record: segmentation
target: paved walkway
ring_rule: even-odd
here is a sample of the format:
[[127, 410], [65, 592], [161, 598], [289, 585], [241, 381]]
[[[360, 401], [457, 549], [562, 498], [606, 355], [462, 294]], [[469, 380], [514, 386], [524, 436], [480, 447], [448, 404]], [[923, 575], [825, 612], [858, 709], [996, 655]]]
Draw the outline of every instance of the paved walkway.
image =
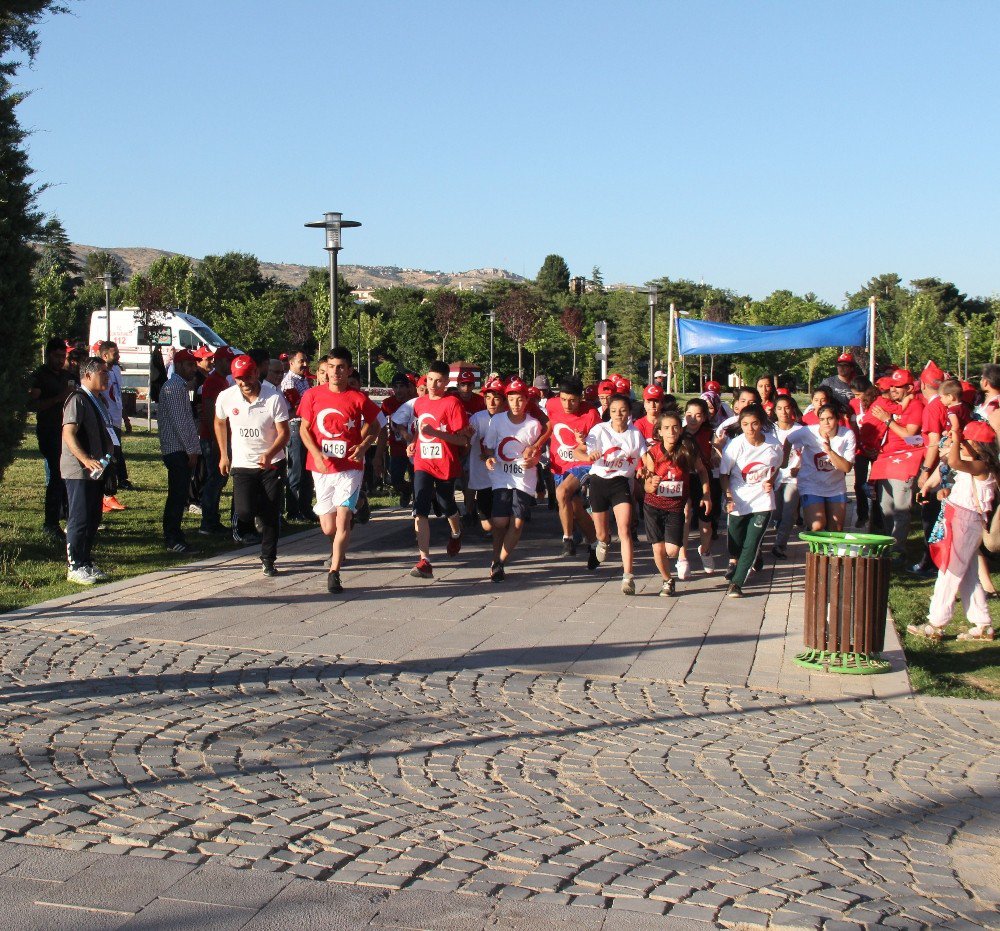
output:
[[997, 927], [1000, 887], [995, 864], [997, 775], [995, 704], [913, 699], [896, 649], [893, 674], [869, 677], [814, 677], [789, 662], [801, 643], [802, 555], [759, 574], [742, 601], [725, 600], [721, 578], [696, 575], [674, 600], [660, 599], [644, 544], [635, 599], [620, 595], [614, 563], [595, 574], [557, 556], [551, 515], [541, 511], [503, 585], [486, 583], [486, 546], [471, 541], [456, 560], [439, 559], [430, 584], [408, 578], [412, 532], [400, 514], [380, 514], [358, 534], [342, 600], [325, 594], [322, 538], [311, 532], [282, 543], [280, 578], [265, 580], [252, 556], [236, 554], [0, 616], [0, 911], [4, 927], [29, 928], [565, 928], [796, 927]]

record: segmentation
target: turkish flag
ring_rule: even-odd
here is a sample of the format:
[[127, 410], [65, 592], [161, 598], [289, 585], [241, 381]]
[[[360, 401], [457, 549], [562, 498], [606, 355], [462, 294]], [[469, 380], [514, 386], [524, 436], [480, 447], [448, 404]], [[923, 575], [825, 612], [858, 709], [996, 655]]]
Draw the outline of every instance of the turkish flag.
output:
[[921, 446], [893, 452], [882, 451], [872, 465], [869, 475], [869, 481], [873, 482], [883, 479], [909, 480], [917, 475], [923, 460], [925, 449]]

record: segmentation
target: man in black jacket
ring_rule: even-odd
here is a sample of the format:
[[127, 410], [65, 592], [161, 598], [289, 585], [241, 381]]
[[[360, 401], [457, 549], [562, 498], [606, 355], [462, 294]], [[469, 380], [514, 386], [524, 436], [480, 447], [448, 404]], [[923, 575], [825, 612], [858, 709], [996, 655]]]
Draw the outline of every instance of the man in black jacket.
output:
[[67, 352], [64, 340], [53, 338], [46, 343], [46, 362], [32, 373], [29, 391], [30, 407], [36, 414], [36, 433], [39, 450], [45, 465], [45, 496], [43, 532], [52, 539], [64, 541], [65, 535], [59, 523], [66, 506], [66, 493], [59, 466], [62, 440], [62, 407], [76, 385], [65, 367]]

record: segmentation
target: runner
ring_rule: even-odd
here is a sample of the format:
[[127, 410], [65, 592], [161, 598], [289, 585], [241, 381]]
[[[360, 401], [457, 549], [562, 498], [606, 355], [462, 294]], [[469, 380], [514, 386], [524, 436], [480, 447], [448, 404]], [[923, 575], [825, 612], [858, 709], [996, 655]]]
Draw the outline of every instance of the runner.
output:
[[414, 517], [419, 557], [410, 574], [418, 578], [433, 579], [433, 571], [430, 559], [430, 531], [429, 518], [433, 500], [437, 501], [450, 526], [451, 536], [447, 548], [448, 555], [453, 556], [460, 552], [462, 541], [461, 518], [455, 499], [455, 481], [461, 474], [461, 451], [469, 446], [468, 419], [457, 396], [445, 393], [450, 372], [447, 363], [436, 361], [430, 364], [426, 377], [426, 396], [417, 398], [413, 408], [417, 433], [407, 449], [414, 459]]
[[[380, 432], [375, 455], [374, 468], [375, 475], [383, 481], [387, 473], [389, 482], [399, 498], [400, 507], [408, 507], [412, 498], [412, 465], [406, 454], [407, 438], [405, 430], [391, 420], [395, 413], [412, 399], [414, 394], [413, 386], [405, 374], [399, 373], [393, 377], [389, 385], [394, 393], [384, 400], [381, 406], [381, 412], [390, 420]], [[385, 464], [388, 452], [388, 471]]]
[[232, 475], [233, 484], [233, 502], [237, 531], [242, 535], [244, 526], [252, 528], [259, 524], [261, 535], [260, 553], [263, 575], [272, 577], [278, 574], [275, 564], [286, 469], [286, 449], [290, 436], [288, 407], [280, 390], [269, 383], [261, 381], [256, 363], [246, 354], [232, 360], [231, 372], [236, 384], [220, 392], [215, 399], [214, 431], [219, 451], [219, 470], [222, 476]]
[[644, 520], [647, 538], [652, 547], [654, 560], [663, 580], [660, 595], [672, 597], [676, 594], [675, 581], [670, 572], [668, 559], [676, 558], [683, 548], [687, 530], [685, 507], [689, 499], [692, 474], [696, 473], [701, 485], [700, 507], [707, 518], [711, 510], [711, 493], [708, 473], [693, 440], [684, 432], [683, 419], [678, 412], [666, 412], [658, 416], [655, 434], [642, 458], [644, 483]]
[[327, 581], [328, 593], [338, 594], [344, 591], [340, 574], [350, 540], [354, 514], [358, 507], [364, 475], [365, 454], [379, 433], [379, 407], [363, 393], [349, 387], [349, 376], [352, 369], [352, 354], [347, 348], [335, 347], [326, 359], [327, 384], [308, 389], [300, 403], [301, 437], [307, 452], [307, 468], [312, 472], [317, 501], [314, 507], [324, 534], [331, 539], [331, 557]]
[[594, 406], [583, 400], [583, 387], [579, 376], [570, 376], [561, 382], [558, 397], [550, 398], [546, 408], [550, 420], [542, 439], [550, 438], [549, 455], [563, 535], [562, 544], [562, 556], [575, 556], [574, 524], [579, 527], [581, 534], [588, 544], [588, 569], [596, 569], [598, 562], [595, 551], [597, 540], [593, 522], [584, 505], [582, 488], [590, 473], [590, 465], [578, 462], [575, 452], [582, 444], [582, 439], [600, 422], [600, 415]]
[[504, 385], [502, 379], [496, 378], [487, 382], [483, 392], [486, 409], [473, 414], [470, 420], [470, 428], [469, 479], [468, 488], [474, 495], [474, 509], [484, 533], [492, 534], [493, 526], [491, 522], [493, 495], [493, 484], [491, 474], [486, 465], [490, 453], [485, 444], [488, 429], [492, 416], [506, 409]]
[[751, 568], [760, 566], [759, 552], [774, 506], [773, 482], [776, 472], [786, 463], [783, 450], [773, 432], [765, 433], [766, 416], [759, 404], [751, 404], [743, 409], [739, 416], [740, 435], [729, 442], [721, 454], [720, 476], [729, 514], [728, 531], [730, 562], [725, 578], [731, 582], [726, 595], [736, 598], [743, 597], [743, 586]]
[[527, 414], [528, 386], [516, 376], [506, 385], [505, 394], [509, 411], [495, 413], [489, 423], [483, 446], [490, 452], [485, 464], [491, 475], [493, 492], [491, 517], [493, 538], [493, 560], [489, 576], [493, 582], [501, 582], [505, 576], [505, 566], [516, 546], [536, 500], [538, 448], [534, 446], [543, 433], [542, 424], [534, 417]]
[[[711, 508], [707, 509], [701, 506], [701, 489], [696, 483], [692, 483], [690, 505], [687, 511], [689, 524], [697, 519], [700, 537], [699, 555], [706, 575], [712, 575], [715, 570], [714, 557], [711, 552], [711, 546], [718, 536], [718, 523], [720, 518], [722, 493], [719, 475], [719, 453], [713, 444], [713, 432], [709, 402], [703, 396], [689, 400], [685, 409], [685, 430], [694, 442], [702, 462], [709, 474]], [[686, 559], [678, 559], [678, 579], [685, 582], [690, 572], [689, 563]]]
[[[772, 555], [780, 559], [788, 558], [786, 549], [799, 506], [799, 497], [798, 476], [800, 456], [798, 451], [793, 450], [785, 467], [780, 469], [775, 479], [775, 510], [776, 532]], [[773, 417], [775, 433], [779, 442], [784, 443], [788, 436], [801, 426], [801, 412], [794, 398], [790, 395], [777, 396], [774, 408]]]
[[846, 515], [847, 502], [846, 475], [851, 471], [855, 459], [856, 439], [853, 429], [839, 425], [838, 410], [832, 403], [820, 407], [817, 412], [818, 422], [815, 426], [803, 425], [785, 435], [784, 440], [801, 455], [797, 483], [805, 526], [812, 531], [842, 531]]
[[612, 539], [608, 512], [613, 510], [622, 552], [623, 574], [621, 589], [624, 595], [635, 595], [635, 587], [633, 575], [633, 543], [630, 531], [633, 512], [632, 480], [646, 448], [645, 440], [637, 429], [629, 424], [630, 402], [624, 395], [614, 395], [609, 404], [609, 421], [593, 427], [586, 437], [586, 453], [577, 448], [574, 455], [577, 460], [591, 462], [590, 489], [590, 503], [598, 541], [595, 549], [596, 563], [604, 563]]

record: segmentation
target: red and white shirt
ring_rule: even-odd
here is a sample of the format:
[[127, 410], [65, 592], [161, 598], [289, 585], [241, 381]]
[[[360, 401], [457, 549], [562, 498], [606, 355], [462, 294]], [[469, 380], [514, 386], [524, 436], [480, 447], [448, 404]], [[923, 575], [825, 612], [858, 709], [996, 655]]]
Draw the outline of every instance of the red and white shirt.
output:
[[[378, 423], [379, 407], [362, 392], [352, 389], [340, 392], [333, 391], [326, 384], [307, 390], [299, 404], [298, 416], [309, 423], [309, 433], [326, 458], [331, 472], [343, 472], [361, 470], [364, 464], [348, 457], [348, 452], [361, 442], [364, 423]], [[307, 454], [306, 467], [312, 471], [319, 471], [312, 452]]]
[[[268, 382], [261, 382], [258, 397], [251, 402], [244, 397], [238, 385], [231, 386], [217, 395], [215, 403], [215, 415], [219, 420], [229, 420], [232, 468], [260, 469], [258, 460], [274, 443], [278, 434], [277, 423], [289, 421], [290, 417], [287, 405], [281, 392]], [[285, 449], [277, 451], [272, 461], [277, 462], [285, 459]]]
[[414, 469], [429, 474], [438, 479], [447, 480], [456, 478], [461, 474], [463, 449], [426, 432], [428, 427], [450, 433], [458, 433], [468, 425], [468, 418], [459, 399], [454, 394], [432, 399], [429, 395], [416, 399], [413, 410], [417, 433], [414, 444]]
[[619, 477], [630, 478], [634, 476], [642, 456], [646, 451], [646, 441], [640, 432], [633, 426], [628, 426], [620, 434], [614, 430], [609, 422], [601, 422], [588, 433], [586, 440], [587, 450], [592, 453], [597, 452], [600, 456], [591, 464], [591, 475], [606, 479]]
[[484, 442], [487, 449], [495, 451], [496, 461], [491, 474], [492, 488], [514, 488], [531, 495], [536, 493], [537, 471], [534, 466], [528, 467], [524, 466], [524, 450], [541, 437], [542, 427], [538, 420], [528, 414], [520, 424], [512, 424], [508, 412], [499, 412], [490, 419]]
[[576, 414], [567, 414], [558, 396], [548, 399], [546, 412], [552, 426], [549, 449], [550, 468], [553, 474], [561, 474], [584, 464], [575, 459], [573, 452], [578, 444], [576, 433], [586, 436], [601, 421], [599, 412], [590, 404], [584, 403]]
[[775, 505], [773, 492], [765, 489], [765, 483], [774, 482], [783, 458], [783, 448], [774, 436], [765, 434], [763, 442], [754, 447], [742, 433], [730, 441], [723, 450], [720, 466], [720, 474], [729, 477], [730, 490], [734, 503], [734, 510], [737, 515], [744, 516], [752, 513], [772, 511]]

